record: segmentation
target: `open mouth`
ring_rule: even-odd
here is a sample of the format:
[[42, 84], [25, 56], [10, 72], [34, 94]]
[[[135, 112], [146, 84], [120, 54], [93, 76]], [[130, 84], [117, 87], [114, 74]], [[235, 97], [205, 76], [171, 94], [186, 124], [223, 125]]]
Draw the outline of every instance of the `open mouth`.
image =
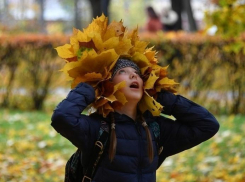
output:
[[137, 82], [133, 82], [130, 86], [130, 88], [139, 88], [139, 84]]

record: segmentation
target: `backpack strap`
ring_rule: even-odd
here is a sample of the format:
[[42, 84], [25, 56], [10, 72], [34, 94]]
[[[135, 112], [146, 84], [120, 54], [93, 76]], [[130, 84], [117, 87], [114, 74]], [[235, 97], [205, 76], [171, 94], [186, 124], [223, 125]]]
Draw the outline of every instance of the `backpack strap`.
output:
[[107, 143], [109, 136], [109, 128], [108, 124], [104, 121], [103, 122], [102, 120], [101, 125], [99, 132], [99, 135], [97, 140], [95, 143], [94, 150], [93, 148], [92, 154], [90, 158], [89, 164], [87, 169], [85, 172], [82, 182], [91, 182], [92, 180], [93, 175], [94, 175], [97, 168], [96, 168], [98, 163], [100, 159], [104, 149]]
[[152, 130], [155, 137], [157, 141], [158, 151], [158, 155], [160, 155], [163, 149], [163, 146], [159, 146], [160, 136], [160, 129], [159, 124], [155, 121], [150, 123], [149, 124], [149, 125]]
[[149, 125], [152, 130], [155, 137], [157, 140], [160, 136], [160, 130], [159, 125], [155, 120], [154, 122], [150, 122]]

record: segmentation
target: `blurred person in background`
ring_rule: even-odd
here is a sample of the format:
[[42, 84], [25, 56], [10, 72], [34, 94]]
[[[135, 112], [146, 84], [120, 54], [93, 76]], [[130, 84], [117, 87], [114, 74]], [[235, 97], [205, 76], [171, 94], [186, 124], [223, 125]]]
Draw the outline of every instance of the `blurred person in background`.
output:
[[159, 17], [153, 8], [154, 7], [149, 6], [146, 8], [147, 18], [148, 18], [145, 29], [147, 30], [145, 31], [151, 32], [155, 32], [163, 30], [163, 26], [162, 22], [161, 22]]

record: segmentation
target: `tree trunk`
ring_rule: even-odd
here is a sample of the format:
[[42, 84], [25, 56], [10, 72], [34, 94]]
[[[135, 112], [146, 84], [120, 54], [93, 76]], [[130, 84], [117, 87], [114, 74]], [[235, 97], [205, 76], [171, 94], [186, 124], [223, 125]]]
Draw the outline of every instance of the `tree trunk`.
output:
[[4, 25], [5, 21], [7, 21], [9, 14], [9, 4], [7, 0], [4, 0], [3, 3], [3, 7], [0, 12], [0, 19], [1, 23], [3, 23]]
[[44, 1], [46, 0], [38, 0], [39, 7], [40, 7], [39, 22], [39, 26], [40, 32], [45, 34], [46, 32], [46, 24], [44, 18]]
[[191, 5], [190, 0], [184, 0], [183, 3], [184, 8], [187, 14], [189, 26], [189, 30], [192, 32], [193, 32], [197, 31], [197, 27], [196, 22], [193, 16], [193, 13]]
[[109, 14], [108, 9], [110, 2], [110, 0], [90, 0], [91, 5], [92, 9], [92, 14], [93, 18], [97, 18], [95, 17], [100, 16], [102, 15], [102, 13], [109, 18]]
[[8, 84], [6, 89], [6, 93], [3, 100], [2, 107], [9, 107], [9, 98], [12, 91], [12, 87], [14, 82], [15, 75], [17, 67], [17, 65], [10, 65], [9, 70], [10, 68], [10, 77], [8, 81]]
[[97, 16], [101, 16], [102, 12], [101, 7], [101, 0], [90, 0], [91, 5], [92, 9], [92, 18], [96, 18]]
[[76, 6], [74, 8], [75, 12], [74, 10], [75, 14], [75, 23], [74, 21], [75, 26], [77, 29], [81, 29], [82, 27], [80, 15], [80, 12], [78, 6], [78, 1], [80, 0], [75, 0], [74, 6]]
[[174, 24], [173, 28], [175, 31], [182, 30], [182, 22], [181, 13], [183, 8], [182, 7], [182, 0], [171, 0], [171, 5], [173, 10], [177, 13], [178, 17], [178, 19], [176, 23]]
[[110, 2], [110, 0], [101, 0], [101, 9], [103, 14], [104, 12], [104, 15], [108, 17], [109, 16], [108, 9]]
[[[37, 110], [41, 110], [43, 109], [43, 105], [45, 100], [48, 95], [49, 90], [52, 79], [53, 73], [54, 73], [56, 69], [55, 67], [55, 63], [49, 61], [53, 59], [53, 57], [49, 57], [51, 47], [45, 47], [35, 52], [35, 56], [27, 58], [29, 64], [28, 71], [31, 77], [30, 82], [32, 89], [31, 93], [32, 97], [33, 105], [33, 109]], [[42, 73], [42, 70], [45, 70], [46, 75]], [[38, 56], [43, 54], [43, 57]]]
[[33, 108], [36, 110], [42, 110], [43, 108], [43, 106], [44, 102], [48, 95], [49, 89], [51, 82], [52, 77], [54, 70], [47, 70], [49, 74], [46, 78], [44, 82], [44, 84], [41, 89], [40, 85], [38, 85], [39, 89], [37, 89], [32, 92], [33, 100], [33, 105], [34, 103]]
[[12, 92], [12, 90], [16, 73], [16, 72], [18, 65], [18, 61], [16, 59], [17, 56], [13, 54], [17, 51], [12, 50], [14, 49], [8, 48], [8, 50], [6, 54], [1, 58], [2, 64], [1, 62], [1, 66], [5, 64], [9, 69], [10, 75], [8, 81], [7, 87], [6, 88], [6, 92], [3, 98], [4, 98], [2, 103], [1, 104], [2, 107], [9, 107], [9, 99]]
[[242, 97], [242, 92], [241, 85], [242, 84], [238, 83], [233, 87], [235, 87], [233, 93], [233, 99], [234, 101], [232, 107], [232, 114], [238, 114], [239, 112], [239, 108], [241, 103]]

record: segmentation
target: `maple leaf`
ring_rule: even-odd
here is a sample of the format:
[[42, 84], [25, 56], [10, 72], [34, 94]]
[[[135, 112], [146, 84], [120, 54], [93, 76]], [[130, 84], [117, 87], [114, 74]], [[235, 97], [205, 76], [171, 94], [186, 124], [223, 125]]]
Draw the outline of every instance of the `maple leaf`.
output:
[[163, 89], [169, 90], [171, 86], [172, 87], [173, 85], [177, 85], [179, 83], [177, 83], [172, 79], [170, 79], [166, 77], [162, 78], [164, 79], [159, 80], [156, 84], [157, 84], [156, 89], [157, 92], [160, 92], [162, 88]]
[[125, 31], [125, 26], [124, 28], [123, 23], [121, 20], [120, 22], [112, 21], [113, 22], [109, 24], [107, 28], [103, 38], [105, 40], [109, 39], [111, 37], [116, 36], [118, 37], [123, 36]]
[[71, 58], [75, 57], [75, 54], [73, 50], [72, 45], [68, 44], [65, 44], [65, 45], [57, 47], [58, 48], [55, 48], [58, 53], [59, 57], [66, 59], [67, 58]]
[[146, 56], [144, 54], [137, 52], [132, 56], [131, 60], [135, 62], [139, 67], [141, 69], [147, 67], [151, 66], [150, 65], [150, 63]]
[[155, 83], [159, 77], [157, 76], [156, 75], [154, 71], [153, 70], [150, 74], [150, 75], [146, 82], [145, 81], [144, 89], [153, 89], [155, 84]]
[[145, 53], [145, 55], [150, 62], [150, 63], [155, 64], [159, 63], [158, 62], [155, 56], [156, 56], [157, 52], [153, 50], [152, 51], [153, 47], [150, 48], [146, 49], [144, 55]]
[[111, 70], [119, 56], [116, 53], [113, 49], [112, 49], [99, 54], [98, 54], [94, 52], [90, 53], [90, 52], [80, 60], [76, 62], [71, 62], [66, 64], [62, 70], [62, 71], [66, 72], [69, 76], [70, 77], [74, 79], [74, 81], [72, 84], [72, 88], [74, 88], [78, 83], [83, 82], [92, 82], [90, 81], [98, 82], [104, 79], [106, 79], [110, 77], [109, 71]]
[[129, 52], [129, 50], [133, 47], [131, 43], [131, 40], [124, 37], [124, 38], [121, 39], [116, 47], [114, 48], [117, 53], [118, 54], [124, 56], [122, 55], [126, 56], [130, 56], [128, 52]]
[[139, 108], [142, 113], [143, 113], [147, 110], [149, 110], [152, 114], [154, 116], [159, 116], [163, 108], [163, 106], [159, 103], [145, 91], [142, 98], [139, 103]]

